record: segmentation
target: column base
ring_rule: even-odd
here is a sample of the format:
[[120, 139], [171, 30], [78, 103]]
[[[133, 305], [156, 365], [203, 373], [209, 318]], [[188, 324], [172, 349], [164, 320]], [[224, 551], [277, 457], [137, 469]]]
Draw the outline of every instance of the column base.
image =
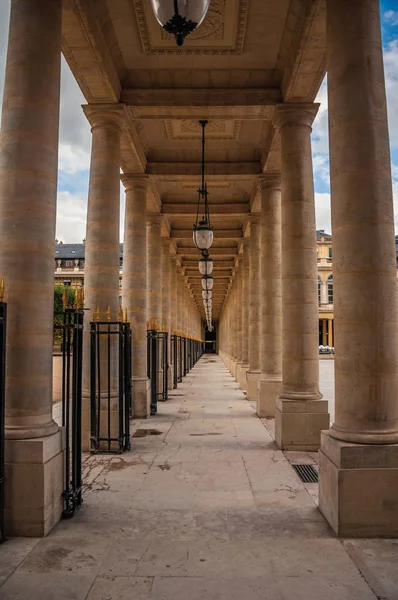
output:
[[236, 378], [236, 375], [237, 363], [235, 358], [232, 358], [231, 361], [231, 373], [234, 378]]
[[61, 518], [63, 507], [62, 493], [64, 489], [64, 463], [65, 433], [63, 429], [59, 429], [56, 433], [43, 438], [19, 439], [5, 439], [5, 532], [7, 536], [42, 537], [46, 536]]
[[323, 431], [319, 456], [319, 509], [338, 536], [358, 538], [383, 537], [398, 538], [398, 504], [397, 500], [398, 478], [398, 444], [384, 445], [358, 444], [343, 442], [331, 437], [328, 431]]
[[246, 391], [247, 387], [246, 375], [248, 370], [249, 370], [249, 365], [244, 363], [241, 364], [240, 375], [239, 383], [242, 391]]
[[146, 377], [138, 377], [132, 376], [132, 419], [144, 419], [148, 417], [150, 410], [150, 380]]
[[282, 378], [272, 377], [262, 374], [258, 381], [257, 414], [260, 418], [271, 418], [275, 417], [276, 399], [282, 388]]
[[246, 389], [247, 393], [247, 399], [250, 401], [257, 401], [257, 395], [258, 381], [260, 377], [261, 373], [260, 371], [248, 370], [246, 373], [246, 379], [247, 385]]
[[328, 402], [325, 400], [290, 400], [284, 399], [278, 396], [276, 401], [275, 418], [275, 440], [280, 449], [284, 450], [301, 451], [317, 451], [320, 447], [321, 431], [329, 429], [330, 417], [328, 410]]

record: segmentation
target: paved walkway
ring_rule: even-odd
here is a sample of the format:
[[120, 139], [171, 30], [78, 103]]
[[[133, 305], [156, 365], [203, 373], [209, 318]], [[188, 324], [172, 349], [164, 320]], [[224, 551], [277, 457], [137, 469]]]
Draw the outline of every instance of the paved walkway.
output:
[[289, 461], [300, 459], [314, 460], [315, 455], [284, 454], [278, 450], [271, 436], [271, 423], [260, 421], [217, 355], [203, 358], [165, 404], [159, 405], [159, 416], [135, 424], [133, 451], [122, 456], [91, 457], [86, 460], [84, 505], [72, 521], [62, 521], [46, 540], [12, 539], [0, 549], [0, 599], [7, 600], [350, 600], [398, 599], [397, 542], [390, 540], [341, 541], [335, 538], [315, 506], [316, 484], [306, 489], [294, 473]]

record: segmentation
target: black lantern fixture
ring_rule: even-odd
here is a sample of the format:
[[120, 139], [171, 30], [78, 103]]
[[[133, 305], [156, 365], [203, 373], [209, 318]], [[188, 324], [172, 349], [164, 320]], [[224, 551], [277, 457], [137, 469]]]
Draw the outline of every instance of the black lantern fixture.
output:
[[199, 261], [199, 272], [203, 275], [211, 275], [211, 274], [213, 270], [213, 260], [209, 257], [207, 252], [202, 252], [203, 256], [202, 257]]
[[[193, 239], [195, 246], [204, 253], [210, 248], [213, 242], [213, 230], [210, 223], [210, 218], [207, 186], [205, 182], [205, 128], [208, 122], [207, 120], [200, 120], [199, 122], [202, 128], [202, 177], [201, 188], [198, 189], [198, 196], [196, 222], [194, 223]], [[201, 206], [203, 202], [203, 211], [200, 219]]]
[[153, 10], [156, 18], [159, 23], [166, 31], [174, 36], [176, 40], [177, 46], [182, 46], [184, 42], [185, 37], [194, 31], [203, 21], [209, 8], [210, 0], [151, 0]]

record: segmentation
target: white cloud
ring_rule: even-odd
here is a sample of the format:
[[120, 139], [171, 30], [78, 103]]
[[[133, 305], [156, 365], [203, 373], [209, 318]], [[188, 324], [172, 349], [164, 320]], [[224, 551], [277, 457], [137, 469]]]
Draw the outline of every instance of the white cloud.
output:
[[330, 193], [315, 193], [316, 222], [316, 226], [317, 230], [324, 229], [327, 233], [331, 233], [331, 198]]
[[58, 165], [59, 170], [72, 175], [82, 171], [88, 171], [90, 167], [90, 153], [83, 148], [78, 146], [74, 146], [70, 144], [65, 144], [60, 142], [59, 146]]
[[87, 197], [77, 194], [72, 194], [66, 191], [58, 192], [57, 201], [57, 220], [56, 235], [57, 239], [66, 243], [81, 243], [86, 235]]
[[398, 11], [389, 10], [385, 12], [383, 16], [386, 23], [392, 26], [394, 26], [398, 25]]
[[389, 127], [391, 146], [394, 147], [398, 147], [398, 104], [397, 100], [398, 96], [398, 39], [389, 43], [384, 52], [384, 58], [388, 111]]

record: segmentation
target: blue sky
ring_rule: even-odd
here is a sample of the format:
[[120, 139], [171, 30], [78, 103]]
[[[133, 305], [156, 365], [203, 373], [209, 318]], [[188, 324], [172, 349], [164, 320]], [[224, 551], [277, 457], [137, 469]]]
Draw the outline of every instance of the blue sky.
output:
[[[398, 11], [397, 0], [381, 0], [380, 4], [381, 8], [384, 57], [388, 108], [392, 166], [395, 213], [395, 226], [398, 234]], [[312, 141], [314, 172], [314, 183], [315, 191], [317, 228], [331, 231], [330, 208], [330, 186], [328, 140], [327, 82], [325, 79], [319, 92], [317, 101], [321, 103], [320, 109], [313, 127]]]
[[[80, 242], [85, 236], [91, 138], [89, 125], [80, 107], [85, 101], [64, 59], [62, 59], [61, 106], [59, 156], [58, 200], [57, 209], [57, 237], [65, 242]], [[390, 133], [396, 229], [398, 234], [398, 11], [397, 0], [381, 0], [382, 28]], [[314, 124], [312, 135], [317, 228], [330, 231], [330, 198], [328, 134], [327, 83], [325, 80], [316, 99], [322, 104]], [[0, 0], [0, 99], [2, 94], [7, 41], [8, 21], [10, 0]], [[121, 234], [123, 229], [124, 201], [124, 193], [121, 192]]]

